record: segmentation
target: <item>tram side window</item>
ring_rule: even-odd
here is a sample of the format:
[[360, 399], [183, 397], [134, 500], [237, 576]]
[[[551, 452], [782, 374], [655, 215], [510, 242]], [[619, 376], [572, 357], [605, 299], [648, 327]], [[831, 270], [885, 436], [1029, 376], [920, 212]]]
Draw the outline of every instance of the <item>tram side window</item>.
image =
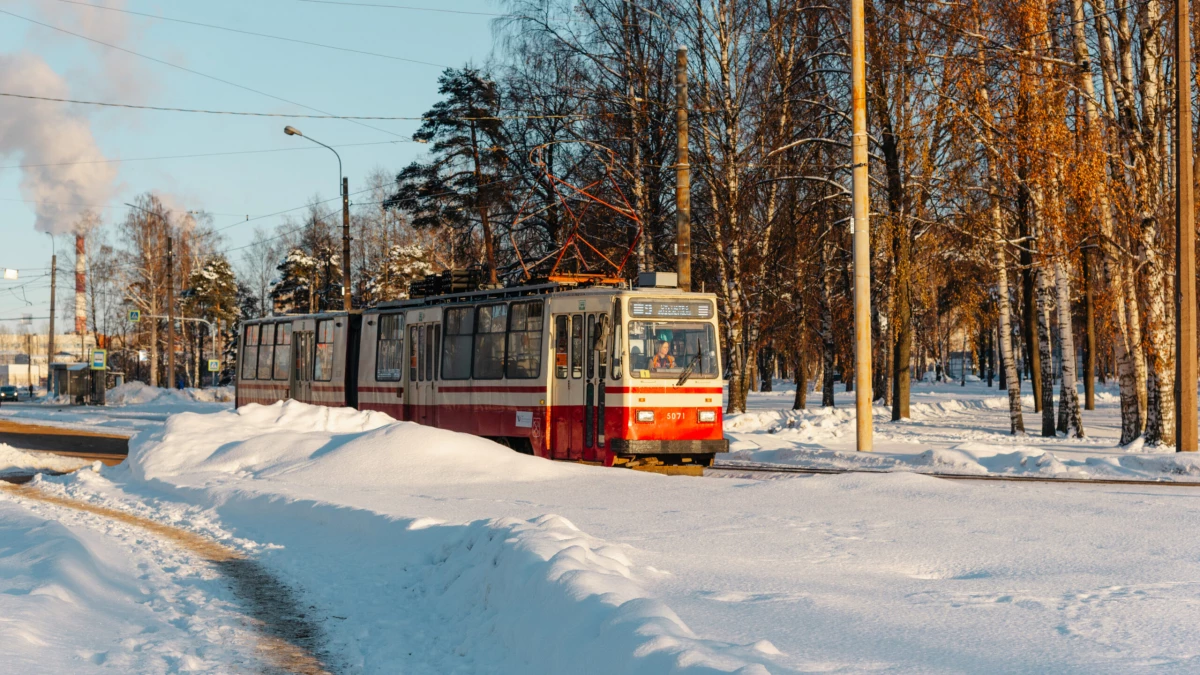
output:
[[477, 307], [473, 379], [502, 379], [504, 375], [505, 335], [507, 327], [508, 304], [496, 304]]
[[331, 381], [333, 373], [333, 359], [334, 326], [332, 320], [322, 320], [317, 323], [317, 341], [314, 379], [318, 381]]
[[475, 309], [472, 307], [448, 308], [445, 313], [441, 374], [443, 380], [465, 380], [471, 377]]
[[377, 344], [376, 367], [376, 381], [399, 381], [402, 375], [403, 353], [403, 314], [388, 314], [379, 316], [379, 330]]
[[544, 303], [539, 301], [513, 303], [511, 307], [507, 349], [508, 354], [505, 371], [506, 377], [516, 379], [534, 379], [540, 377], [540, 363], [542, 351], [542, 336]]
[[258, 360], [257, 379], [262, 380], [271, 380], [273, 375], [274, 351], [274, 336], [276, 324], [265, 324], [260, 327], [260, 345], [258, 349]]
[[410, 356], [409, 375], [409, 383], [418, 382], [419, 359], [419, 337], [418, 326], [410, 326], [409, 331]]
[[423, 381], [428, 380], [427, 369], [427, 364], [432, 356], [428, 350], [427, 336], [429, 332], [426, 325], [419, 326], [418, 339], [419, 347], [418, 374], [418, 380]]
[[279, 323], [275, 327], [274, 379], [278, 380], [288, 380], [291, 354], [290, 348], [292, 327], [290, 323]]
[[433, 335], [432, 346], [429, 357], [430, 367], [432, 371], [430, 379], [435, 380], [440, 379], [440, 360], [437, 355], [441, 353], [441, 324], [434, 324], [429, 328]]
[[572, 318], [571, 347], [572, 347], [571, 358], [571, 375], [572, 379], [578, 379], [582, 377], [583, 371], [583, 325], [584, 327], [583, 315], [576, 314]]
[[260, 326], [258, 325], [245, 326], [244, 344], [241, 356], [242, 360], [242, 379], [250, 380], [255, 379], [257, 366], [257, 349]]
[[436, 331], [438, 327], [434, 325], [429, 325], [425, 331], [425, 349], [427, 356], [424, 360], [424, 379], [431, 382], [434, 378], [434, 367], [437, 342], [437, 338]]
[[564, 315], [555, 316], [555, 371], [557, 379], [564, 379], [567, 377], [568, 365], [568, 346], [569, 342], [568, 325], [568, 317]]

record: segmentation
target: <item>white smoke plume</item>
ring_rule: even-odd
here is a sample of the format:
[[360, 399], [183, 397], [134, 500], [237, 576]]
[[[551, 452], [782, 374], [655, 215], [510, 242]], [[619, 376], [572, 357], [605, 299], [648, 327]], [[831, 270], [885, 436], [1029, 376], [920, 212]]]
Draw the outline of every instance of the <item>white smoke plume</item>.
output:
[[[97, 145], [87, 117], [78, 107], [60, 103], [1, 97], [0, 102], [0, 153], [15, 165], [17, 159], [23, 167], [20, 188], [23, 197], [33, 202], [37, 230], [54, 234], [69, 233], [88, 206], [105, 204], [114, 194], [117, 172], [113, 164], [94, 163], [105, 159]], [[26, 53], [0, 55], [0, 91], [58, 98], [70, 98], [67, 82], [39, 57]]]

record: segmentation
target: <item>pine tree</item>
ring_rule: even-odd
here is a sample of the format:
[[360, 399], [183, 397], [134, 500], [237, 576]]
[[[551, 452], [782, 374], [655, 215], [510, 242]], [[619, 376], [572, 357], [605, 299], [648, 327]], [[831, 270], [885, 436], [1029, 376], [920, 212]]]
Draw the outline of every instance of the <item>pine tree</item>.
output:
[[497, 283], [495, 215], [504, 194], [503, 173], [508, 163], [500, 114], [501, 97], [496, 84], [477, 69], [469, 68], [447, 69], [439, 79], [439, 93], [445, 97], [425, 114], [423, 123], [413, 139], [432, 144], [430, 161], [412, 163], [397, 175], [397, 190], [384, 206], [402, 209], [410, 213], [414, 227], [449, 225], [469, 240], [477, 226], [481, 230], [485, 261], [492, 283]]
[[409, 283], [413, 280], [435, 272], [435, 267], [430, 260], [429, 252], [419, 245], [393, 245], [386, 252], [380, 269], [368, 271], [363, 288], [363, 299], [369, 306], [384, 301], [409, 297], [407, 291]]

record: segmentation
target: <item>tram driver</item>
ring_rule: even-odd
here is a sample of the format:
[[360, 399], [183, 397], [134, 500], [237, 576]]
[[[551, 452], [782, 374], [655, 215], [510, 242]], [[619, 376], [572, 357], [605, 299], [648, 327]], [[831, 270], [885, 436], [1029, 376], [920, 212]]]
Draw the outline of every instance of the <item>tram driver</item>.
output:
[[655, 371], [674, 368], [675, 364], [674, 356], [670, 354], [671, 348], [670, 340], [663, 340], [658, 346], [654, 356], [651, 361], [650, 369]]

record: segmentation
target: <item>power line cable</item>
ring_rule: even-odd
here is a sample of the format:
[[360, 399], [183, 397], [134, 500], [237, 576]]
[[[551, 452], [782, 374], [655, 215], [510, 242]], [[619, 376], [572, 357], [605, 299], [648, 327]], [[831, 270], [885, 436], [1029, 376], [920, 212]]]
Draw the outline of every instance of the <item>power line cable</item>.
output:
[[[322, 115], [212, 110], [130, 104], [58, 98], [5, 92], [0, 92], [0, 97], [7, 97], [52, 102], [166, 112], [176, 112], [202, 114], [303, 119], [338, 119], [350, 121], [358, 120], [407, 121], [425, 121], [430, 118], [419, 116], [353, 116], [326, 114]], [[537, 119], [579, 119], [598, 116], [579, 114], [568, 114], [564, 115], [522, 115], [467, 117], [453, 118], [459, 121], [487, 121]], [[408, 139], [404, 139], [410, 142], [419, 142]]]
[[[68, 162], [33, 164], [27, 164], [0, 166], [0, 170], [13, 169], [40, 168], [45, 167], [119, 163], [126, 162], [168, 160], [173, 159], [196, 158], [284, 152], [319, 150], [319, 147], [299, 146], [295, 147], [254, 150], [191, 154], [166, 156], [123, 158], [74, 162]], [[412, 141], [398, 140], [346, 144], [330, 146], [336, 148], [346, 148], [381, 145], [388, 145]]]
[[[161, 59], [147, 55], [56, 26], [23, 16], [0, 8], [0, 13], [37, 25], [141, 58], [186, 72], [279, 101], [327, 115], [332, 115], [325, 111], [242, 85]], [[352, 120], [347, 120], [357, 125], [394, 136], [401, 136], [400, 134]]]
[[162, 21], [177, 23], [230, 32], [255, 37], [264, 38], [333, 50], [388, 59], [439, 68], [448, 68], [449, 66], [420, 60], [320, 43], [299, 39], [261, 33], [211, 24], [157, 15], [113, 7], [108, 7], [75, 0], [54, 0], [58, 2], [109, 11], [144, 17]]
[[296, 0], [304, 3], [353, 7], [376, 8], [456, 14], [461, 15], [470, 15], [500, 18], [524, 18], [519, 15], [504, 14], [498, 13], [475, 11], [400, 5], [380, 3], [339, 1], [335, 0]]

